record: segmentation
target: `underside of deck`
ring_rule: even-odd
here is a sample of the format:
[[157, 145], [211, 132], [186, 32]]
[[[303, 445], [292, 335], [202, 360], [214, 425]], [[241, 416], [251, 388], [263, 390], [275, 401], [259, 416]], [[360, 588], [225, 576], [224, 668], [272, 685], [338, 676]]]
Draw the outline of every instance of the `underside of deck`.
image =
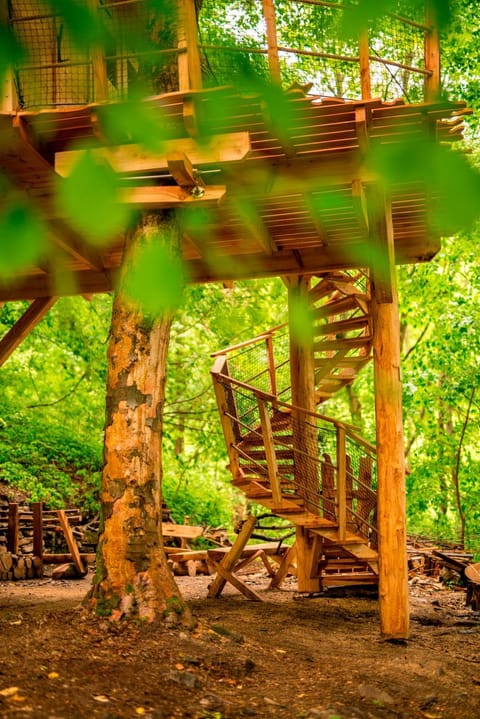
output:
[[[462, 137], [464, 104], [447, 102], [407, 105], [400, 101], [386, 104], [379, 100], [347, 101], [309, 96], [297, 87], [284, 94], [285, 117], [279, 122], [262, 96], [243, 95], [231, 88], [165, 94], [143, 101], [165, 141], [158, 153], [150, 153], [127, 137], [119, 137], [113, 146], [105, 140], [106, 114], [112, 106], [97, 105], [32, 112], [22, 111], [0, 114], [0, 166], [15, 188], [29, 197], [49, 226], [51, 242], [56, 246], [55, 265], [50, 260], [30, 269], [8, 286], [0, 286], [0, 301], [46, 297], [62, 293], [61, 285], [82, 294], [112, 291], [122, 255], [123, 237], [117, 237], [103, 250], [91, 246], [67, 217], [63, 216], [55, 201], [56, 186], [68, 175], [86, 146], [93, 146], [98, 160], [108, 162], [118, 174], [122, 184], [121, 201], [138, 210], [175, 209], [182, 227], [182, 252], [190, 281], [199, 282], [309, 273], [354, 266], [369, 267], [374, 248], [368, 212], [369, 190], [380, 181], [365, 159], [369, 150], [401, 141], [431, 141], [449, 143]], [[428, 221], [436, 199], [423, 183], [392, 186], [393, 233], [397, 263], [429, 260], [439, 249], [439, 235]], [[60, 281], [63, 272], [75, 277], [75, 287]]]

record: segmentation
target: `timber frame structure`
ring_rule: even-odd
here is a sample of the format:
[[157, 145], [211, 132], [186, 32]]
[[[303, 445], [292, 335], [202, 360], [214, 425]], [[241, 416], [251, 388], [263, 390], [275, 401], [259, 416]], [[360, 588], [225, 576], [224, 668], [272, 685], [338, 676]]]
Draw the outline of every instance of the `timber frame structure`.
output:
[[[366, 27], [360, 31], [357, 56], [283, 47], [279, 42], [275, 0], [258, 3], [265, 27], [265, 44], [251, 50], [267, 60], [273, 87], [281, 88], [289, 54], [348, 64], [358, 76], [359, 99], [345, 101], [294, 83], [280, 94], [288, 123], [279, 125], [261, 92], [245, 94], [233, 86], [204, 87], [204, 61], [209, 53], [229, 50], [200, 44], [195, 0], [180, 0], [174, 40], [158, 54], [173, 56], [174, 82], [143, 101], [145, 112], [167, 138], [158, 153], [148, 152], [126, 135], [113, 145], [105, 140], [110, 108], [128, 108], [128, 79], [142, 64], [126, 46], [109, 55], [98, 46], [70, 61], [61, 57], [57, 16], [46, 14], [44, 0], [3, 0], [1, 17], [31, 50], [30, 63], [17, 67], [3, 88], [0, 117], [0, 168], [18, 194], [27, 196], [47, 224], [56, 259], [27, 268], [10, 284], [0, 286], [0, 301], [29, 300], [32, 304], [0, 343], [2, 364], [74, 279], [77, 294], [87, 295], [113, 290], [124, 247], [121, 235], [102, 250], [91, 246], [57, 206], [54, 193], [88, 146], [97, 162], [108, 162], [122, 181], [121, 201], [140, 210], [176, 209], [182, 229], [182, 254], [191, 282], [231, 281], [240, 278], [284, 277], [293, 306], [299, 294], [311, 304], [315, 320], [310, 344], [289, 343], [289, 395], [280, 396], [272, 333], [265, 333], [267, 387], [231, 372], [232, 349], [218, 353], [213, 373], [234, 482], [280, 516], [296, 516], [298, 581], [304, 591], [317, 591], [325, 577], [328, 551], [337, 546], [379, 582], [382, 631], [386, 637], [408, 636], [408, 609], [405, 540], [405, 497], [398, 317], [395, 264], [429, 261], [440, 248], [441, 227], [433, 231], [428, 218], [437, 200], [423, 183], [397, 184], [387, 192], [368, 161], [369, 150], [403, 141], [451, 143], [462, 138], [465, 104], [441, 99], [439, 42], [432, 4], [427, 1], [423, 19], [393, 16], [395, 21], [421, 34], [422, 56], [418, 64], [379, 58]], [[373, 353], [377, 431], [375, 481], [374, 449], [347, 426], [317, 414], [317, 405], [353, 379]], [[401, 98], [386, 101], [371, 97], [376, 80], [376, 63], [420, 80], [420, 101], [410, 104]], [[125, 29], [134, 19], [144, 21], [144, 0], [89, 0], [89, 7]], [[256, 415], [250, 426], [238, 412], [238, 391], [251, 392]], [[296, 0], [296, 7], [343, 11], [343, 3]], [[322, 423], [324, 436], [336, 435], [336, 444], [323, 446], [323, 461], [315, 441]], [[362, 448], [354, 466], [346, 447], [350, 441]], [[50, 90], [48, 96], [36, 96], [32, 78]], [[34, 45], [42, 37], [51, 43], [44, 51]], [[199, 208], [204, 214], [201, 224], [190, 219]], [[305, 446], [314, 442], [316, 457]], [[75, 92], [67, 84], [73, 77]]]

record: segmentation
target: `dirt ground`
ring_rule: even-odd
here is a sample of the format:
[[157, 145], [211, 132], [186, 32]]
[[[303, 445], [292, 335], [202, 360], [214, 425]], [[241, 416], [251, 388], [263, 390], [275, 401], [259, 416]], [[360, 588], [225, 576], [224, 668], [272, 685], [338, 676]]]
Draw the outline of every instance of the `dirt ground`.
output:
[[378, 602], [371, 598], [321, 596], [313, 599], [296, 597], [294, 583], [279, 591], [266, 591], [267, 577], [254, 573], [247, 578], [266, 600], [262, 604], [248, 601], [231, 589], [218, 600], [205, 600], [209, 577], [179, 577], [179, 584], [199, 623], [193, 633], [131, 625], [117, 630], [104, 620], [93, 620], [80, 605], [90, 580], [53, 582], [48, 579], [0, 584], [0, 716], [54, 719], [117, 719], [143, 716], [147, 719], [365, 719], [375, 718], [480, 719], [480, 616], [464, 606], [464, 593], [447, 590], [429, 581], [417, 580], [411, 588], [411, 640], [397, 645], [379, 640]]

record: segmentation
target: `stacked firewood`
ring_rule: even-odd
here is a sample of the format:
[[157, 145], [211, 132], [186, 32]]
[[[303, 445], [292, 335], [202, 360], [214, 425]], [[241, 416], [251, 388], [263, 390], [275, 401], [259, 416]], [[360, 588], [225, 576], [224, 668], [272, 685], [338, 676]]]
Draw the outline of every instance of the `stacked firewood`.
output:
[[418, 581], [419, 576], [426, 576], [442, 582], [455, 589], [466, 591], [466, 604], [476, 611], [480, 611], [480, 563], [472, 563], [474, 554], [465, 551], [461, 546], [448, 542], [436, 543], [427, 539], [416, 537], [410, 537], [407, 548], [409, 576], [412, 581]]

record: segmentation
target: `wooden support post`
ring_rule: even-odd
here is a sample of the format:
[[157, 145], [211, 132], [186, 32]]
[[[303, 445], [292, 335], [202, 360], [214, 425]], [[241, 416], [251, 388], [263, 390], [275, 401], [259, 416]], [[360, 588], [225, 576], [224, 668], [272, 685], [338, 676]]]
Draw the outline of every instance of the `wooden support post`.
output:
[[308, 531], [307, 529], [301, 526], [297, 526], [296, 531], [297, 580], [298, 592], [316, 593], [322, 590], [321, 579], [318, 565], [320, 559], [322, 548], [322, 542], [321, 537]]
[[48, 297], [35, 299], [21, 317], [6, 334], [0, 341], [0, 366], [5, 362], [30, 332], [40, 321], [58, 299], [55, 297]]
[[279, 60], [276, 24], [274, 0], [262, 0], [263, 4], [263, 12], [266, 24], [267, 46], [268, 58], [271, 81], [277, 85], [281, 85], [281, 73]]
[[385, 248], [388, 260], [389, 277], [381, 276], [381, 286], [388, 285], [391, 296], [391, 301], [385, 301], [383, 294], [377, 292], [377, 280], [374, 273], [371, 309], [373, 325], [373, 342], [378, 483], [377, 492], [378, 514], [379, 562], [379, 590], [381, 629], [382, 635], [388, 638], [407, 638], [409, 633], [408, 576], [406, 549], [406, 502], [404, 450], [402, 416], [402, 389], [400, 373], [400, 334], [396, 272], [394, 261], [393, 230], [391, 203], [385, 196], [382, 204], [378, 200], [371, 209], [375, 217], [371, 224], [381, 235], [378, 239]]
[[281, 506], [282, 502], [281, 486], [280, 485], [273, 435], [269, 413], [265, 401], [257, 397], [257, 402], [262, 432], [269, 482], [274, 504], [272, 511]]
[[276, 397], [277, 393], [276, 375], [275, 364], [274, 348], [273, 343], [273, 338], [270, 333], [265, 339], [268, 365], [269, 379], [270, 389], [270, 393]]
[[338, 537], [340, 541], [344, 541], [346, 536], [347, 519], [346, 512], [347, 499], [346, 484], [347, 475], [346, 474], [346, 443], [345, 428], [337, 424], [336, 437], [336, 441], [337, 445], [336, 449], [337, 471], [336, 494], [338, 533]]
[[[244, 549], [251, 535], [256, 523], [256, 517], [250, 515], [244, 523], [232, 547], [222, 560], [221, 565], [223, 569], [230, 573], [234, 568]], [[226, 583], [227, 579], [219, 572], [212, 582], [207, 593], [208, 598], [215, 598], [220, 595]]]
[[71, 555], [73, 563], [79, 574], [84, 575], [87, 570], [83, 562], [75, 539], [65, 510], [57, 510], [57, 513], [64, 536]]
[[7, 550], [12, 554], [18, 554], [19, 548], [19, 507], [18, 503], [9, 503], [8, 508], [7, 535]]
[[425, 102], [435, 102], [439, 100], [441, 91], [440, 40], [439, 42], [438, 21], [435, 5], [433, 0], [425, 0], [425, 24], [430, 28], [425, 32], [424, 51], [424, 65], [429, 74], [425, 76]]
[[[242, 473], [240, 467], [238, 454], [234, 447], [240, 437], [235, 434], [239, 432], [233, 420], [227, 415], [232, 414], [228, 399], [227, 392], [218, 375], [214, 370], [218, 367], [227, 365], [225, 356], [219, 356], [212, 371], [212, 377], [214, 381], [214, 390], [221, 421], [224, 436], [232, 474], [235, 479], [239, 478]], [[235, 416], [237, 410], [234, 406]], [[232, 396], [232, 404], [234, 404], [234, 400]]]
[[[92, 60], [94, 91], [94, 100], [97, 102], [102, 102], [108, 100], [108, 78], [106, 66], [104, 49], [99, 45], [93, 45], [90, 50]], [[95, 17], [98, 13], [98, 0], [88, 0], [88, 4], [93, 15], [97, 21], [97, 18]]]
[[39, 576], [43, 576], [43, 508], [41, 502], [33, 502], [32, 507], [33, 535], [33, 555], [40, 560]]
[[363, 100], [370, 100], [372, 96], [371, 89], [370, 57], [370, 55], [368, 28], [363, 28], [360, 33], [359, 40], [360, 81], [361, 89], [361, 96]]
[[308, 414], [316, 412], [313, 343], [313, 327], [308, 327], [300, 338], [296, 313], [305, 314], [309, 305], [308, 293], [310, 281], [308, 277], [297, 276], [289, 279], [289, 293], [290, 365], [292, 404], [296, 407], [305, 409], [307, 413], [296, 410], [292, 413], [293, 423], [292, 431], [295, 460], [295, 481], [299, 494], [304, 498], [306, 510], [319, 514], [319, 471], [317, 431], [314, 418]]
[[268, 588], [272, 589], [279, 588], [281, 584], [287, 575], [290, 569], [296, 561], [296, 544], [294, 543], [288, 550], [284, 555], [277, 571], [275, 575], [272, 579]]
[[195, 4], [195, 0], [180, 0], [179, 6], [178, 39], [178, 47], [181, 51], [178, 57], [179, 79], [179, 90], [183, 92], [191, 90], [201, 89], [202, 85], [200, 53], [199, 55], [197, 23]]

